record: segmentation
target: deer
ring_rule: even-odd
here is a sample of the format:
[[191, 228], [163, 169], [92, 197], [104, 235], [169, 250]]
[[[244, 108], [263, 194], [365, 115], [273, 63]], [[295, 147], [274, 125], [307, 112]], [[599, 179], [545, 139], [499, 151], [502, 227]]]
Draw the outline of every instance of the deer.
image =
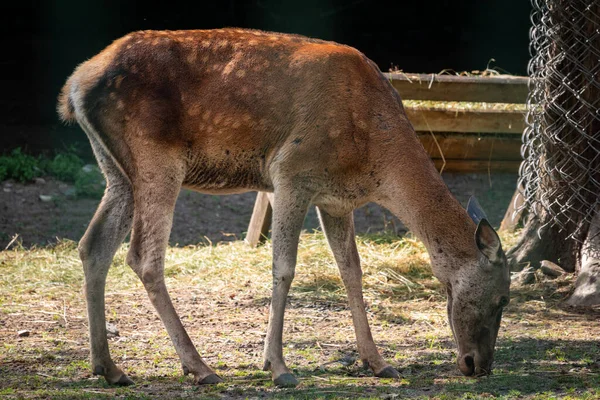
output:
[[103, 198], [78, 246], [84, 272], [92, 372], [111, 384], [126, 385], [134, 383], [111, 359], [106, 331], [105, 292], [107, 273], [117, 250], [131, 231], [127, 262], [140, 279], [177, 352], [185, 375], [192, 374], [195, 384], [213, 384], [223, 381], [202, 359], [179, 318], [164, 282], [164, 263], [176, 200], [182, 187], [205, 193], [220, 195], [253, 191], [272, 192], [272, 292], [264, 350], [264, 371], [270, 371], [276, 386], [293, 387], [299, 383], [286, 364], [282, 353], [285, 304], [295, 272], [298, 243], [307, 209], [314, 204], [346, 290], [360, 358], [379, 378], [398, 378], [400, 373], [382, 358], [372, 337], [362, 292], [362, 273], [355, 238], [353, 210], [371, 201], [393, 212], [427, 248], [433, 273], [446, 289], [448, 322], [458, 347], [457, 365], [463, 375], [476, 376], [490, 373], [503, 309], [509, 301], [509, 271], [499, 237], [475, 199], [464, 209], [449, 190], [420, 142], [405, 113], [401, 98], [373, 61], [351, 46], [302, 36], [246, 29], [228, 28], [215, 30], [137, 31], [118, 39], [94, 57], [79, 65], [68, 79], [59, 96], [57, 111], [65, 123], [76, 121], [87, 136], [107, 183]]

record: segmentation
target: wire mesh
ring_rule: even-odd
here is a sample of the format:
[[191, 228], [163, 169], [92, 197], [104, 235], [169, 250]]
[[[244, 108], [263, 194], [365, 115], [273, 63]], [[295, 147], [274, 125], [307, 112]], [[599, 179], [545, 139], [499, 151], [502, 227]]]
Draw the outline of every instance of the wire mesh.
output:
[[578, 240], [583, 240], [594, 214], [598, 210], [600, 185], [600, 0], [587, 1], [577, 0], [532, 0], [533, 9], [532, 18], [533, 26], [530, 33], [530, 49], [532, 56], [528, 67], [530, 76], [530, 91], [527, 102], [528, 109], [521, 153], [524, 159], [519, 172], [519, 182], [525, 202], [523, 206], [538, 216], [544, 209], [552, 218], [541, 222], [547, 224], [555, 224], [559, 229], [568, 231], [567, 237]]

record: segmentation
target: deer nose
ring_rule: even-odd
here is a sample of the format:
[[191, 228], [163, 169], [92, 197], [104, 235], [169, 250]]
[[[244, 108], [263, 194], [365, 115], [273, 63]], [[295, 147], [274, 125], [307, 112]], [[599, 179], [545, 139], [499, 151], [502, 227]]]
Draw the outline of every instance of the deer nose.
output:
[[460, 357], [458, 362], [458, 366], [461, 372], [466, 376], [470, 376], [474, 374], [475, 370], [475, 366], [474, 359], [472, 355], [466, 355], [462, 357]]

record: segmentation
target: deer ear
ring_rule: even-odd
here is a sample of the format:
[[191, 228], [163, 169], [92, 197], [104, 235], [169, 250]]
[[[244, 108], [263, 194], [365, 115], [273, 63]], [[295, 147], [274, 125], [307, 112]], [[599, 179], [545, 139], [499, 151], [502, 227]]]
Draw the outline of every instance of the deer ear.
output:
[[500, 258], [501, 242], [499, 237], [496, 232], [486, 219], [482, 219], [478, 224], [475, 235], [476, 244], [481, 253], [492, 262], [496, 261]]
[[468, 214], [475, 223], [475, 224], [479, 224], [482, 219], [488, 219], [487, 216], [474, 196], [471, 196], [469, 199], [466, 210]]

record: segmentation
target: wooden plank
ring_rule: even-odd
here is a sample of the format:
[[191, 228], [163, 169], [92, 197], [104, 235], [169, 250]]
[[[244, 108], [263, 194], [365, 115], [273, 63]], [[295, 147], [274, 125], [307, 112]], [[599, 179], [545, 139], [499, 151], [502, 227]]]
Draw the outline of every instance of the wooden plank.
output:
[[474, 134], [442, 133], [418, 132], [418, 137], [425, 149], [432, 158], [492, 160], [521, 160], [521, 156], [520, 152], [522, 143], [520, 137], [516, 135]]
[[[485, 160], [480, 160], [446, 159], [446, 163], [443, 169], [443, 173], [449, 172], [458, 173], [517, 173], [520, 165], [522, 161], [513, 161], [493, 160], [489, 161]], [[435, 165], [439, 172], [442, 170], [443, 161], [440, 159], [433, 159]]]
[[272, 193], [258, 192], [254, 206], [253, 213], [249, 225], [247, 234], [245, 240], [250, 246], [255, 247], [259, 244], [264, 242], [268, 236], [270, 226], [272, 217]]
[[416, 131], [431, 132], [498, 133], [511, 133], [521, 135], [525, 127], [525, 111], [492, 110], [476, 110], [478, 111], [444, 108], [430, 108], [424, 109], [420, 107], [414, 108], [405, 107], [408, 118]]
[[502, 103], [525, 103], [528, 93], [528, 77], [505, 75], [484, 77], [480, 76], [466, 76], [422, 74], [385, 73], [387, 77], [403, 99], [441, 101], [456, 101]]

